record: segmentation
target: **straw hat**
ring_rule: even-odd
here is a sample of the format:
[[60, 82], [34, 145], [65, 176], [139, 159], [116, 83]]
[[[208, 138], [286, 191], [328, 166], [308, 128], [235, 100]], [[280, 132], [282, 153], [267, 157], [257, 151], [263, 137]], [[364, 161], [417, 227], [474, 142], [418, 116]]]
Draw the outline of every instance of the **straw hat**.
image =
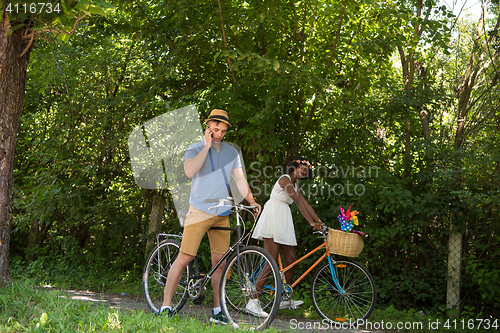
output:
[[219, 109], [215, 109], [213, 110], [212, 110], [210, 115], [208, 119], [205, 120], [205, 122], [207, 122], [211, 120], [224, 122], [225, 123], [230, 126], [232, 125], [229, 122], [228, 116], [226, 111]]

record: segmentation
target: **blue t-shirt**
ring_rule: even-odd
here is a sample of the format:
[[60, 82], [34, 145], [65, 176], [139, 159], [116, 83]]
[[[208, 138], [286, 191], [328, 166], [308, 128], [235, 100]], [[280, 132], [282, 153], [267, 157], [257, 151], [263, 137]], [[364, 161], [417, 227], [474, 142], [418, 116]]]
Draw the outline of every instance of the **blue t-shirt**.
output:
[[[229, 184], [232, 170], [242, 167], [239, 154], [235, 148], [228, 144], [221, 142], [220, 151], [212, 146], [201, 168], [192, 178], [191, 192], [189, 201], [190, 205], [197, 209], [208, 213], [212, 215], [223, 216], [229, 215], [231, 211], [229, 207], [220, 207], [207, 210], [212, 207], [217, 203], [205, 203], [205, 199], [214, 199], [227, 198], [229, 195]], [[200, 151], [204, 148], [204, 140], [190, 145], [185, 154], [185, 161], [198, 155]]]

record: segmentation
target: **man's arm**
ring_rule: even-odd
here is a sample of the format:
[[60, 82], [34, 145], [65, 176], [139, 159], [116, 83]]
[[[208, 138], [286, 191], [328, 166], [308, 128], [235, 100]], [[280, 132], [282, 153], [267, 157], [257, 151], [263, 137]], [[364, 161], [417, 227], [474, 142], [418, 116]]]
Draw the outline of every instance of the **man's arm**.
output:
[[249, 204], [253, 206], [257, 206], [258, 210], [257, 214], [260, 213], [261, 209], [261, 205], [257, 203], [256, 203], [245, 176], [242, 168], [237, 168], [232, 170], [231, 175], [235, 181], [237, 185], [239, 191], [244, 197]]
[[185, 173], [188, 178], [192, 178], [202, 167], [207, 155], [212, 143], [211, 130], [207, 128], [205, 132], [205, 144], [203, 148], [195, 157], [187, 159], [184, 164], [184, 169]]

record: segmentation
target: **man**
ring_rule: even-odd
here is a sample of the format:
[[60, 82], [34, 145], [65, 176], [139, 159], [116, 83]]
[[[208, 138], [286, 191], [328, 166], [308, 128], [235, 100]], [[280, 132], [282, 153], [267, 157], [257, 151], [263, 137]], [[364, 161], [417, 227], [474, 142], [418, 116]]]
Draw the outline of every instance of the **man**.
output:
[[[209, 210], [214, 204], [205, 203], [205, 199], [213, 199], [226, 198], [229, 194], [229, 181], [231, 176], [235, 181], [239, 191], [251, 206], [257, 206], [257, 214], [261, 211], [261, 206], [255, 202], [244, 174], [238, 152], [230, 145], [226, 144], [222, 140], [230, 124], [227, 114], [224, 110], [214, 109], [206, 120], [207, 126], [204, 139], [190, 146], [185, 153], [184, 171], [188, 178], [192, 178], [190, 201], [190, 208], [184, 223], [184, 229], [180, 252], [169, 272], [164, 291], [163, 305], [158, 314], [166, 314], [169, 318], [174, 314], [171, 308], [171, 301], [174, 293], [180, 281], [183, 271], [196, 255], [203, 236], [207, 233], [210, 241], [212, 266], [216, 264], [229, 247], [230, 243], [230, 232], [223, 230], [209, 230], [212, 226], [229, 227], [229, 215], [231, 211], [229, 207], [220, 207]], [[217, 323], [227, 324], [226, 318], [221, 314], [219, 294], [220, 280], [224, 264], [213, 275], [211, 281], [214, 299], [214, 307], [210, 321]]]

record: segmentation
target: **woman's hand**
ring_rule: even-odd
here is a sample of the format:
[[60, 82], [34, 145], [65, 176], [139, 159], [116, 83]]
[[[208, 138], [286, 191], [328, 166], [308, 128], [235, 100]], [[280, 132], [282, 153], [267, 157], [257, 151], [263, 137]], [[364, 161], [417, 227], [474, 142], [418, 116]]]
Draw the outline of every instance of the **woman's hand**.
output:
[[323, 222], [322, 224], [321, 220], [318, 220], [318, 222], [313, 222], [315, 223], [310, 224], [313, 228], [313, 230], [317, 231], [321, 230], [322, 225], [323, 227]]

